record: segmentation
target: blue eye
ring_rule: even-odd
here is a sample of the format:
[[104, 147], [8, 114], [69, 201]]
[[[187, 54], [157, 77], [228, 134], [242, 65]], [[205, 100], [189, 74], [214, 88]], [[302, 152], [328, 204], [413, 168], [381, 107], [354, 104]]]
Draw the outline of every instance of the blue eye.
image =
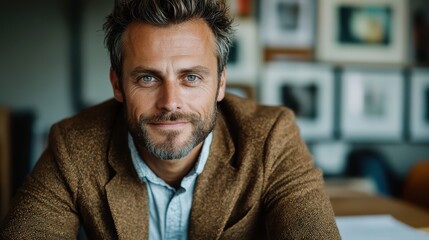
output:
[[195, 75], [187, 75], [186, 78], [187, 81], [194, 82], [198, 80], [199, 78]]
[[139, 81], [140, 80], [144, 82], [149, 82], [154, 81], [154, 77], [147, 75], [139, 77]]

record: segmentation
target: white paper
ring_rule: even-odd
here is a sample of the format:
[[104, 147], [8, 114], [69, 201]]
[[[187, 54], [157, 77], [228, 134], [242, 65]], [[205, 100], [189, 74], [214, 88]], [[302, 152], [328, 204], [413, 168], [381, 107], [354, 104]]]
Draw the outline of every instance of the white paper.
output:
[[389, 215], [366, 215], [364, 216], [348, 216], [336, 217], [336, 221], [342, 238], [344, 240], [429, 240], [429, 234], [424, 233], [403, 223]]

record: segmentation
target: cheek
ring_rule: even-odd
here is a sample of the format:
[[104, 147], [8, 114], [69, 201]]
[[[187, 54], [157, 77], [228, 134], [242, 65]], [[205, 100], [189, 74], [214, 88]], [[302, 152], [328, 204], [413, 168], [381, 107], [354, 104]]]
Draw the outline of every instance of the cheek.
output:
[[128, 113], [128, 117], [134, 120], [138, 120], [138, 119], [142, 114], [146, 115], [148, 110], [151, 106], [151, 102], [148, 98], [148, 94], [145, 94], [140, 91], [137, 91], [137, 89], [130, 89], [132, 90], [125, 94], [126, 106]]
[[195, 95], [193, 99], [191, 99], [191, 104], [193, 104], [198, 105], [199, 109], [203, 109], [205, 116], [207, 113], [211, 113], [214, 109], [214, 106], [217, 101], [218, 86], [216, 81], [216, 83], [202, 87], [201, 87]]
[[215, 96], [213, 93], [209, 98], [207, 94], [201, 97], [197, 100], [191, 101], [191, 111], [196, 112], [198, 112], [202, 120], [207, 120], [212, 114], [215, 108], [216, 100]]
[[190, 90], [195, 92], [194, 93], [198, 99], [206, 101], [214, 101], [216, 97], [218, 91], [218, 87], [217, 80], [212, 79], [207, 82], [203, 84], [202, 84], [197, 88], [195, 90], [193, 89]]

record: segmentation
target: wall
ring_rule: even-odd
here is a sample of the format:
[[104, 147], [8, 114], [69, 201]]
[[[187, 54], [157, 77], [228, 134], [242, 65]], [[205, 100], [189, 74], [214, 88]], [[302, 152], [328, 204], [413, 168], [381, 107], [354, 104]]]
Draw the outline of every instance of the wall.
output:
[[33, 154], [35, 160], [39, 156], [43, 146], [43, 136], [51, 124], [71, 114], [71, 107], [69, 89], [70, 82], [69, 65], [69, 41], [67, 21], [67, 11], [63, 0], [45, 0], [41, 1], [25, 0], [3, 1], [0, 11], [0, 104], [10, 107], [15, 111], [33, 110], [37, 117], [34, 130], [36, 143]]
[[86, 1], [83, 7], [82, 42], [83, 90], [82, 97], [85, 102], [89, 104], [93, 104], [112, 97], [112, 93], [109, 78], [110, 61], [107, 50], [104, 46], [104, 32], [102, 28], [105, 18], [110, 12], [113, 6], [112, 1], [98, 0], [94, 0], [90, 1]]

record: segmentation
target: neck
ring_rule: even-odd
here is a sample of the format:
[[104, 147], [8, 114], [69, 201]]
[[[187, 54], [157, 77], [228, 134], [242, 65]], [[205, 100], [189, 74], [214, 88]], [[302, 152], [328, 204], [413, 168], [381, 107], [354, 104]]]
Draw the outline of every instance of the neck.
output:
[[182, 180], [189, 172], [192, 169], [196, 162], [203, 144], [201, 143], [195, 147], [188, 155], [181, 159], [169, 160], [161, 160], [152, 155], [153, 154], [148, 153], [146, 149], [137, 145], [137, 149], [150, 169], [159, 177], [171, 186], [178, 189]]

